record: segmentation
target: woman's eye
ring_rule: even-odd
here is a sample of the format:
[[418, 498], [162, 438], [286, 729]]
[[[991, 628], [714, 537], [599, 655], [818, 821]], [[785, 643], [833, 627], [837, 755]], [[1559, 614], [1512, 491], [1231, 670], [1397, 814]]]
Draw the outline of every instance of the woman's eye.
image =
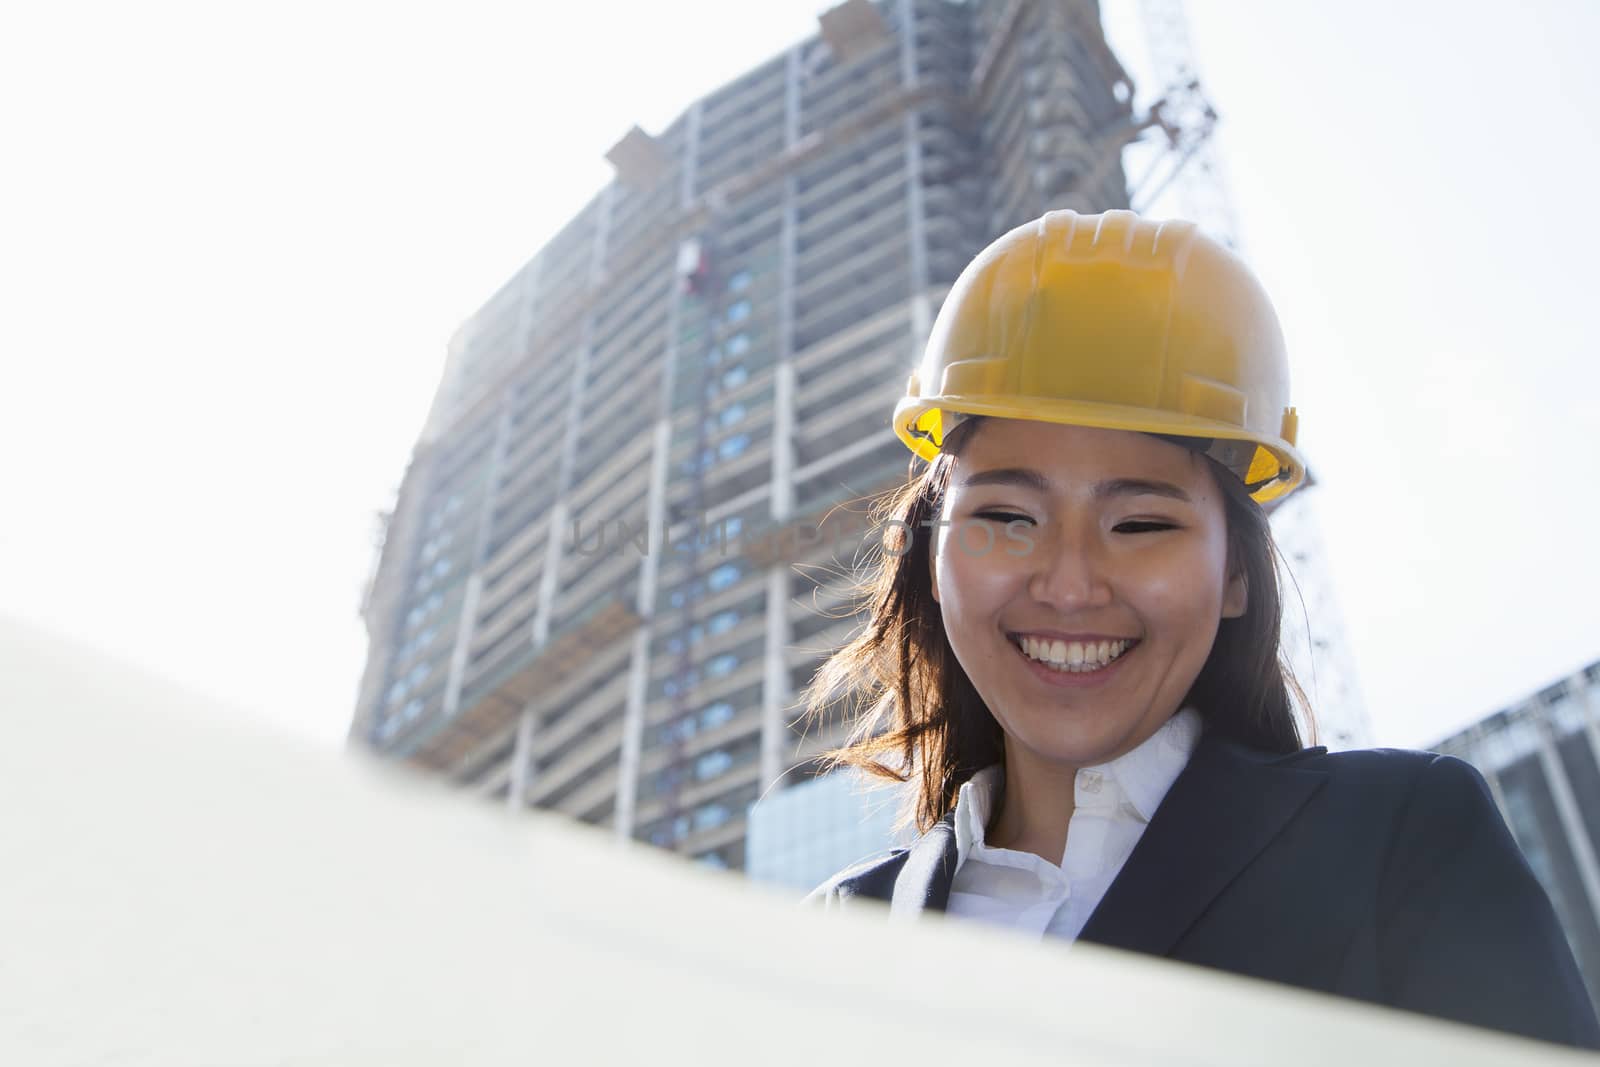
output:
[[1134, 533], [1149, 532], [1176, 528], [1175, 524], [1146, 520], [1129, 520], [1119, 524], [1114, 528], [1116, 531]]
[[994, 510], [988, 510], [975, 513], [974, 518], [987, 519], [1004, 524], [1016, 521], [1033, 522], [1028, 516], [1019, 513]]

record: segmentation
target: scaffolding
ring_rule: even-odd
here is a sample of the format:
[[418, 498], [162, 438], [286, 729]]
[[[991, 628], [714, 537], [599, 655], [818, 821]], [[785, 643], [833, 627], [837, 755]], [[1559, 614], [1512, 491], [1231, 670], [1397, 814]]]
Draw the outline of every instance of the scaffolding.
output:
[[619, 599], [600, 603], [584, 621], [554, 635], [549, 642], [495, 683], [491, 689], [452, 718], [439, 716], [430, 722], [429, 729], [411, 740], [404, 750], [395, 751], [407, 764], [452, 775], [484, 743], [507, 730], [526, 709], [582, 667], [591, 649], [629, 635], [640, 622], [639, 616]]
[[695, 658], [696, 615], [702, 571], [700, 556], [707, 540], [702, 525], [708, 418], [717, 364], [710, 356], [716, 349], [717, 299], [723, 289], [708, 237], [692, 238], [679, 247], [678, 272], [682, 288], [680, 299], [698, 302], [703, 333], [701, 338], [693, 412], [694, 432], [689, 462], [689, 490], [684, 509], [687, 525], [681, 549], [672, 554], [682, 561], [683, 591], [676, 637], [678, 644], [673, 671], [667, 685], [671, 711], [662, 726], [669, 758], [661, 773], [663, 821], [670, 827], [674, 845], [683, 837], [675, 827], [681, 815], [681, 793], [687, 773], [688, 740], [697, 711], [695, 697], [698, 679]]

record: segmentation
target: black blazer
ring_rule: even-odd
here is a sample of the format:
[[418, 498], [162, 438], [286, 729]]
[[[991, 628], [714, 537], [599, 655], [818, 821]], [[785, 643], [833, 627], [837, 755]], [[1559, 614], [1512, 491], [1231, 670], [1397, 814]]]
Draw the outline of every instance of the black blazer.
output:
[[[1552, 906], [1511, 836], [1479, 772], [1460, 759], [1423, 752], [1376, 750], [1330, 753], [1322, 746], [1283, 756], [1259, 751], [1205, 734], [1080, 936], [1088, 941], [1563, 1043], [1600, 1049], [1600, 1025]], [[805, 899], [826, 908], [853, 897], [887, 901], [893, 914], [945, 909], [957, 855], [952, 811], [911, 845], [839, 872]]]

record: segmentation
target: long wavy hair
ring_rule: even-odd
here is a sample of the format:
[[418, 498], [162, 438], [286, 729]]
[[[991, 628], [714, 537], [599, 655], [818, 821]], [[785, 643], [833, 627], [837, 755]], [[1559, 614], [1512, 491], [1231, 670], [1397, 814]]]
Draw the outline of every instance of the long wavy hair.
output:
[[[849, 588], [853, 612], [866, 614], [866, 627], [821, 666], [802, 695], [805, 720], [820, 721], [842, 704], [849, 729], [845, 744], [820, 755], [821, 771], [853, 766], [873, 779], [911, 785], [896, 826], [926, 832], [954, 807], [959, 787], [981, 768], [1004, 759], [1003, 732], [956, 658], [946, 636], [940, 606], [932, 596], [929, 561], [934, 523], [941, 509], [956, 458], [983, 418], [972, 416], [949, 431], [940, 454], [903, 485], [874, 499], [869, 512], [882, 537], [869, 547], [864, 576]], [[1309, 703], [1279, 649], [1282, 603], [1275, 562], [1280, 559], [1266, 514], [1231, 471], [1202, 455], [1223, 495], [1230, 560], [1243, 570], [1248, 591], [1246, 611], [1241, 617], [1222, 619], [1210, 654], [1181, 706], [1196, 706], [1208, 730], [1255, 748], [1286, 754], [1303, 748], [1291, 693], [1314, 731]]]

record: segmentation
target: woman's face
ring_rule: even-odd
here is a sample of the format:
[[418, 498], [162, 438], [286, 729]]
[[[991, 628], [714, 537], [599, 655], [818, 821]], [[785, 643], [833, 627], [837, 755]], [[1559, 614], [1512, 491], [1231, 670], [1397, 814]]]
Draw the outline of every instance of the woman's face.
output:
[[956, 459], [932, 547], [933, 590], [953, 652], [1008, 737], [1007, 752], [1020, 745], [1035, 757], [1069, 769], [1106, 762], [1137, 746], [1177, 711], [1211, 651], [1220, 620], [1244, 613], [1244, 579], [1229, 578], [1224, 503], [1206, 462], [1188, 450], [1141, 433], [991, 418], [977, 425]]

